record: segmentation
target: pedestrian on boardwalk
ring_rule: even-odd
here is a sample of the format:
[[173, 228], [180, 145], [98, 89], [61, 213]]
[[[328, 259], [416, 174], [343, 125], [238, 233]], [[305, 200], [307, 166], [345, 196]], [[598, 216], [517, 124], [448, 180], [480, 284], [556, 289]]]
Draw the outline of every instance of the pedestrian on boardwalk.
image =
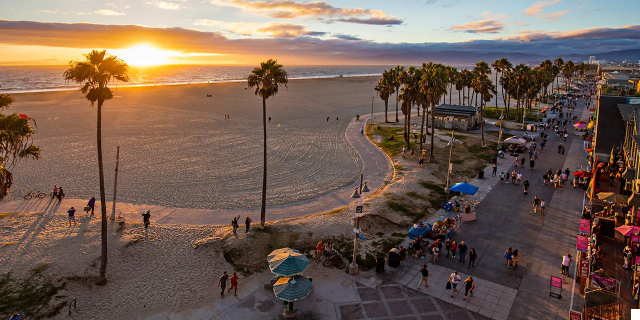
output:
[[524, 167], [524, 163], [525, 165], [526, 160], [524, 156], [525, 155], [523, 155], [520, 160], [520, 164], [523, 169]]
[[145, 210], [142, 215], [143, 219], [143, 223], [146, 230], [150, 224], [150, 219], [151, 215], [150, 214], [150, 210]]
[[475, 289], [475, 285], [473, 280], [471, 276], [469, 276], [465, 281], [464, 279], [465, 295], [463, 299], [464, 300], [468, 299], [467, 298], [467, 296], [469, 293], [472, 298], [473, 294], [473, 290]]
[[520, 258], [520, 256], [517, 248], [513, 252], [512, 264], [514, 271], [518, 265]]
[[316, 258], [319, 262], [320, 261], [323, 254], [324, 249], [324, 245], [325, 246], [323, 241], [320, 241], [316, 246], [316, 251], [317, 253]]
[[477, 255], [475, 250], [473, 247], [469, 252], [469, 263], [468, 268], [473, 267], [475, 267], [475, 260], [477, 259]]
[[251, 223], [252, 221], [248, 215], [245, 220], [246, 232], [248, 234], [250, 229]]
[[460, 245], [458, 249], [459, 249], [459, 253], [460, 257], [459, 261], [461, 262], [465, 262], [465, 256], [467, 252], [468, 247], [467, 246], [464, 241], [461, 241]]
[[558, 146], [558, 153], [560, 154], [562, 150], [562, 146], [560, 143]]
[[520, 159], [516, 158], [514, 160], [514, 164], [515, 168], [518, 168], [519, 160]]
[[518, 174], [517, 172], [514, 176], [516, 177], [516, 184], [519, 185], [521, 181], [522, 177], [522, 174], [518, 172]]
[[572, 257], [571, 254], [567, 254], [562, 257], [562, 260], [561, 273], [567, 275], [565, 276], [569, 276], [569, 268]]
[[92, 197], [89, 201], [87, 205], [88, 208], [89, 206], [91, 213], [92, 216], [94, 214], [95, 202], [96, 201], [95, 197]]
[[437, 244], [435, 245], [434, 245], [432, 250], [433, 256], [433, 263], [435, 264], [438, 260], [440, 253], [440, 249]]
[[492, 176], [496, 176], [497, 174], [497, 165], [494, 164], [492, 168]]
[[549, 177], [547, 173], [546, 172], [543, 176], [543, 184], [546, 185], [546, 184], [549, 179]]
[[453, 241], [451, 245], [452, 258], [455, 259], [455, 255], [458, 248], [457, 245], [456, 241]]
[[508, 185], [510, 178], [510, 174], [511, 174], [508, 170], [506, 173], [505, 179], [505, 183], [507, 183]]
[[533, 172], [535, 164], [535, 161], [532, 157], [529, 162], [530, 162], [530, 168]]
[[508, 247], [503, 256], [507, 261], [507, 269], [510, 269], [513, 257], [513, 252], [511, 247]]
[[504, 172], [501, 172], [500, 176], [499, 174], [500, 178], [500, 184], [503, 184], [504, 182], [505, 176]]
[[238, 277], [236, 273], [237, 272], [233, 272], [232, 276], [231, 277], [231, 285], [229, 290], [227, 291], [230, 292], [231, 292], [232, 289], [234, 289], [234, 296], [238, 296], [237, 295]]
[[326, 121], [327, 119], [327, 123], [328, 122], [330, 118], [331, 117], [327, 117]]
[[544, 215], [546, 210], [546, 205], [544, 199], [541, 199], [540, 206], [541, 214]]
[[414, 147], [412, 147], [411, 150], [411, 157], [413, 158], [415, 154], [414, 149]]
[[457, 271], [454, 271], [449, 277], [448, 281], [451, 285], [451, 297], [453, 297], [454, 292], [457, 291], [457, 284], [461, 281], [461, 277], [459, 276]]
[[523, 183], [523, 189], [524, 195], [527, 195], [528, 193], [528, 189], [530, 185], [528, 180], [525, 180]]
[[225, 292], [226, 287], [229, 279], [228, 275], [226, 271], [225, 270], [219, 280], [218, 287], [222, 288], [221, 289], [220, 297], [223, 297]]
[[450, 254], [451, 248], [451, 241], [448, 237], [445, 242], [445, 248], [447, 252], [447, 253], [446, 257], [448, 258]]
[[565, 153], [565, 149], [566, 150], [565, 146], [562, 146], [561, 151], [562, 155], [566, 154]]
[[533, 203], [534, 213], [537, 213], [538, 206], [540, 205], [540, 199], [536, 196], [534, 196]]
[[418, 166], [420, 168], [424, 167], [423, 166], [424, 161], [424, 157], [420, 157], [419, 159]]
[[77, 223], [75, 219], [75, 213], [76, 211], [74, 207], [71, 207], [68, 211], [69, 228], [70, 226], [71, 228], [71, 223], [73, 220], [74, 225], [77, 225]]
[[424, 286], [427, 287], [429, 287], [428, 282], [428, 275], [429, 275], [428, 271], [426, 263], [422, 268], [421, 271], [422, 278], [417, 287], [419, 290], [421, 285], [424, 281]]

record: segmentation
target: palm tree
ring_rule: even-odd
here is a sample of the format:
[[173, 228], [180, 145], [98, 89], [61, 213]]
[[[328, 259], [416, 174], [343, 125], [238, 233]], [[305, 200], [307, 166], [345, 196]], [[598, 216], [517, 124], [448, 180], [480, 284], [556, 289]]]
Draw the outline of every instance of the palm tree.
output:
[[416, 101], [419, 89], [418, 86], [421, 75], [421, 69], [411, 66], [406, 71], [402, 71], [399, 77], [400, 81], [404, 85], [401, 91], [400, 97], [403, 101], [402, 111], [405, 116], [404, 130], [405, 144], [408, 149], [410, 146], [410, 139], [409, 134], [411, 122], [411, 108]]
[[561, 72], [564, 65], [564, 60], [560, 57], [554, 60], [554, 71], [556, 82], [556, 87], [559, 92], [559, 85], [557, 77]]
[[374, 88], [378, 93], [379, 98], [384, 101], [385, 105], [385, 123], [389, 122], [388, 119], [388, 101], [391, 94], [394, 93], [395, 88], [393, 86], [389, 81], [388, 76], [388, 71], [383, 72], [383, 76]]
[[[31, 158], [38, 159], [40, 155], [41, 150], [38, 146], [33, 146], [33, 136], [35, 132], [31, 124], [31, 118], [23, 114], [8, 114], [0, 113], [0, 200], [7, 196], [13, 181], [13, 176], [9, 168], [13, 166], [18, 159]], [[7, 110], [14, 101], [13, 97], [8, 94], [0, 93], [0, 111]]]
[[575, 66], [573, 62], [574, 61], [568, 61], [564, 66], [562, 69], [562, 74], [565, 79], [566, 90], [568, 91], [571, 84], [571, 80], [572, 80], [575, 70]]
[[69, 64], [69, 69], [65, 71], [63, 76], [65, 80], [83, 84], [81, 91], [90, 102], [93, 107], [97, 101], [97, 150], [99, 174], [100, 195], [102, 226], [102, 232], [101, 236], [102, 240], [100, 273], [98, 284], [102, 285], [106, 284], [107, 250], [107, 217], [103, 161], [102, 150], [102, 137], [101, 133], [102, 125], [101, 120], [102, 109], [104, 102], [113, 98], [113, 95], [108, 85], [113, 80], [128, 82], [129, 78], [127, 74], [128, 66], [124, 61], [114, 56], [107, 56], [106, 50], [93, 50], [85, 55], [85, 61], [71, 61]]
[[263, 111], [263, 137], [264, 141], [263, 148], [263, 181], [262, 190], [261, 213], [261, 228], [264, 228], [266, 217], [266, 200], [267, 178], [267, 126], [266, 99], [276, 95], [283, 84], [287, 88], [288, 76], [282, 65], [278, 64], [276, 60], [270, 59], [265, 62], [261, 62], [260, 67], [254, 68], [252, 72], [248, 77], [248, 87], [251, 88], [255, 87], [255, 95], [259, 95], [262, 99]]
[[470, 88], [471, 83], [473, 76], [472, 72], [468, 69], [464, 69], [459, 72], [459, 75], [460, 79], [463, 89], [462, 87], [463, 93], [463, 99], [462, 104], [465, 105], [465, 100], [470, 103], [470, 98], [468, 92], [467, 92], [466, 96], [465, 93], [464, 88]]
[[392, 79], [392, 83], [395, 89], [396, 99], [396, 123], [399, 123], [398, 103], [400, 99], [399, 97], [400, 91], [400, 87], [402, 83], [400, 79], [401, 74], [405, 71], [404, 67], [398, 66], [396, 66], [396, 67], [389, 70], [390, 74], [389, 75], [390, 79]]
[[451, 95], [453, 90], [453, 86], [456, 82], [458, 77], [458, 73], [457, 68], [450, 66], [446, 66], [447, 76], [448, 76], [449, 90], [449, 104], [451, 104]]
[[[492, 82], [487, 77], [488, 74], [491, 74], [491, 69], [488, 64], [488, 63], [484, 61], [480, 61], [475, 66], [474, 70], [479, 76], [479, 85], [478, 92], [481, 94], [487, 90], [482, 89], [487, 85]], [[483, 95], [481, 99], [480, 112], [481, 137], [481, 146], [485, 146], [484, 139], [484, 134], [483, 105], [483, 99], [486, 97]], [[488, 83], [485, 81], [489, 80]]]
[[434, 64], [430, 62], [429, 64], [423, 65], [424, 70], [419, 83], [420, 90], [431, 109], [431, 139], [430, 154], [428, 162], [434, 161], [434, 147], [435, 125], [435, 112], [436, 106], [442, 97], [447, 94], [447, 89], [449, 78], [446, 67], [441, 64]]

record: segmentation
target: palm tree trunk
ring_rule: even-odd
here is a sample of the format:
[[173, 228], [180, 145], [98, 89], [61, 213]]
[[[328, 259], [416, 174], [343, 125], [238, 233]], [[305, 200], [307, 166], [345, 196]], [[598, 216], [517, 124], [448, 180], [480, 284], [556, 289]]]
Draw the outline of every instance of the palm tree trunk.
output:
[[481, 147], [484, 147], [485, 145], [484, 134], [484, 130], [483, 111], [483, 105], [484, 99], [481, 99], [480, 114], [480, 121], [481, 139]]
[[421, 122], [421, 129], [419, 139], [420, 137], [419, 151], [422, 152], [423, 148], [423, 140], [422, 138], [424, 134], [424, 130], [426, 115], [426, 109], [423, 105], [423, 112]]
[[431, 136], [430, 155], [428, 161], [429, 162], [435, 161], [434, 160], [434, 140], [435, 132], [434, 134], [435, 118], [435, 104], [431, 104]]
[[398, 107], [399, 97], [399, 88], [396, 88], [396, 125], [399, 121]]
[[407, 141], [406, 139], [407, 148], [409, 149], [410, 144], [410, 140], [411, 120], [411, 112], [413, 103], [410, 103], [408, 108], [407, 109]]
[[385, 123], [389, 122], [388, 121], [388, 98], [384, 100], [385, 104]]
[[262, 196], [261, 205], [261, 228], [263, 229], [265, 224], [266, 218], [266, 200], [267, 178], [267, 131], [266, 108], [266, 98], [263, 97], [263, 136], [264, 140], [263, 149], [263, 167], [264, 165], [263, 174]]
[[459, 100], [459, 105], [462, 105], [461, 100], [461, 92], [462, 91], [458, 90]]
[[99, 99], [97, 109], [97, 148], [99, 172], [100, 201], [101, 209], [101, 260], [98, 284], [102, 285], [106, 284], [106, 272], [108, 256], [108, 249], [107, 245], [108, 235], [106, 200], [104, 174], [101, 132], [101, 111], [104, 100]]
[[[495, 101], [495, 106], [496, 114], [498, 114], [498, 99], [497, 94], [496, 92]], [[499, 69], [496, 69], [496, 89], [499, 84], [498, 83], [498, 72], [497, 70]]]
[[453, 87], [453, 83], [450, 84], [449, 97], [449, 103], [451, 106], [451, 99]]

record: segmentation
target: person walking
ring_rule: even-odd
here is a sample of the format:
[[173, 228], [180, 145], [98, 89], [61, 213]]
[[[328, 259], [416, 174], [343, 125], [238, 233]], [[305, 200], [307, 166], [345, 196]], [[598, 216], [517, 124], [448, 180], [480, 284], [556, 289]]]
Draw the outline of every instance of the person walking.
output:
[[451, 241], [448, 237], [445, 242], [445, 248], [447, 252], [447, 253], [446, 257], [448, 258], [450, 254], [451, 248], [452, 246]]
[[146, 230], [150, 224], [150, 219], [151, 215], [150, 214], [150, 210], [145, 210], [142, 215], [143, 219], [143, 223]]
[[457, 245], [456, 241], [453, 241], [451, 245], [452, 258], [455, 259], [455, 255], [457, 250]]
[[60, 203], [62, 199], [65, 196], [64, 191], [62, 187], [59, 187], [58, 190], [57, 197], [59, 201]]
[[526, 160], [524, 156], [525, 155], [523, 155], [520, 160], [521, 167], [524, 168], [524, 163], [525, 165]]
[[568, 253], [562, 257], [562, 260], [561, 273], [567, 275], [565, 276], [569, 276], [569, 268], [571, 261], [572, 257], [571, 254]]
[[225, 292], [226, 287], [229, 280], [229, 277], [226, 271], [225, 270], [219, 280], [218, 287], [222, 288], [221, 289], [220, 297], [223, 297]]
[[537, 213], [538, 206], [540, 205], [540, 199], [536, 196], [534, 196], [533, 203], [534, 213]]
[[233, 273], [230, 280], [231, 284], [230, 288], [227, 292], [231, 292], [232, 289], [234, 289], [234, 296], [237, 296], [238, 278], [238, 276], [236, 272], [233, 272]]
[[455, 271], [449, 276], [448, 281], [451, 285], [451, 297], [453, 297], [455, 291], [457, 291], [457, 286], [460, 281], [461, 281], [461, 277], [459, 276], [457, 271]]
[[511, 247], [508, 247], [506, 251], [505, 252], [503, 257], [507, 260], [507, 269], [510, 269], [513, 257], [513, 252]]
[[327, 257], [331, 254], [333, 250], [333, 246], [331, 242], [331, 240], [327, 240], [326, 245], [325, 243], [324, 253]]
[[323, 241], [320, 241], [316, 246], [316, 251], [317, 253], [316, 258], [319, 262], [320, 261], [323, 255], [324, 248], [325, 246]]
[[527, 195], [528, 193], [528, 189], [530, 185], [529, 181], [527, 180], [526, 179], [523, 183], [523, 189], [524, 195]]
[[414, 158], [415, 152], [414, 147], [412, 147], [411, 150], [411, 158]]
[[501, 172], [500, 176], [499, 174], [500, 178], [500, 184], [503, 184], [505, 177], [505, 176], [504, 172]]
[[494, 164], [492, 168], [492, 176], [496, 176], [497, 174], [497, 165]]
[[469, 294], [472, 298], [473, 294], [473, 290], [475, 289], [475, 284], [471, 276], [470, 276], [463, 282], [465, 290], [465, 294], [463, 300], [466, 300], [468, 295]]
[[95, 197], [92, 197], [89, 201], [87, 205], [88, 208], [89, 206], [91, 213], [92, 216], [94, 214], [95, 202], [96, 201]]
[[429, 273], [428, 271], [427, 264], [426, 264], [422, 266], [421, 272], [422, 278], [417, 287], [419, 290], [421, 285], [424, 281], [424, 287], [429, 287], [428, 282], [428, 277]]
[[75, 213], [76, 211], [74, 207], [71, 207], [68, 211], [69, 228], [70, 226], [71, 228], [71, 222], [75, 223], [73, 224], [76, 225], [77, 225], [77, 223], [75, 219]]
[[475, 250], [473, 247], [469, 252], [469, 263], [468, 268], [473, 267], [475, 267], [475, 260], [477, 259], [477, 255]]
[[519, 160], [517, 157], [514, 159], [514, 164], [515, 168], [518, 168]]
[[535, 161], [532, 157], [529, 162], [530, 162], [530, 168], [533, 172], [535, 164]]
[[458, 249], [459, 249], [459, 253], [460, 259], [459, 257], [459, 262], [465, 262], [465, 258], [468, 248], [464, 241], [461, 241], [461, 242]]
[[505, 177], [505, 181], [508, 185], [510, 178], [510, 173], [511, 175], [510, 171], [507, 171]]
[[246, 234], [249, 234], [249, 232], [252, 220], [251, 220], [249, 216], [247, 216], [245, 220], [246, 232]]
[[545, 199], [541, 199], [540, 203], [540, 207], [541, 215], [544, 215], [546, 210], [546, 204], [544, 200]]
[[440, 249], [437, 244], [434, 244], [433, 249], [432, 247], [433, 258], [433, 262], [434, 264], [438, 261], [440, 253]]
[[240, 215], [236, 216], [238, 217], [234, 217], [232, 221], [233, 233], [235, 235], [237, 230], [239, 227], [238, 220], [240, 217]]
[[515, 249], [513, 252], [513, 256], [512, 261], [513, 270], [515, 270], [519, 263], [520, 257], [518, 250], [519, 249]]

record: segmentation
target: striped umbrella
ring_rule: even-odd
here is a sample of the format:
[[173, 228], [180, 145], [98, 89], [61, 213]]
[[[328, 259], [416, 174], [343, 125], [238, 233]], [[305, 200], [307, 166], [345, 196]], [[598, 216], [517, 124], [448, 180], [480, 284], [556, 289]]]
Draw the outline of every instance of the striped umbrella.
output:
[[288, 277], [301, 274], [306, 268], [310, 262], [305, 255], [294, 249], [286, 248], [278, 249], [269, 254], [267, 258], [270, 270], [274, 274], [284, 277]]
[[291, 277], [283, 277], [278, 280], [273, 286], [273, 290], [275, 295], [278, 299], [286, 301], [291, 302], [303, 299], [307, 297], [312, 290], [313, 286], [310, 279], [306, 277], [299, 275]]

